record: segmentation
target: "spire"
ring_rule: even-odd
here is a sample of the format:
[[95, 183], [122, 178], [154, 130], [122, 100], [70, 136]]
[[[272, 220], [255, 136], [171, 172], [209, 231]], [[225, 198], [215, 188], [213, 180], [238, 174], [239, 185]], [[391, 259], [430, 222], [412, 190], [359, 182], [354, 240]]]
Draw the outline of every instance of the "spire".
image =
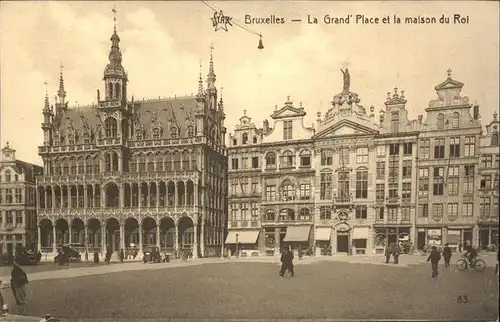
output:
[[220, 111], [222, 112], [224, 111], [223, 94], [223, 89], [224, 89], [221, 85], [220, 92], [220, 99], [218, 105]]
[[203, 88], [202, 71], [202, 64], [200, 59], [200, 68], [198, 84], [198, 96], [201, 97], [203, 96]]
[[66, 94], [64, 87], [63, 69], [64, 67], [61, 61], [60, 68], [60, 72], [59, 85], [59, 89], [57, 93], [59, 98], [59, 103], [63, 104], [65, 100]]
[[216, 89], [215, 84], [216, 76], [214, 72], [213, 54], [213, 50], [214, 48], [212, 44], [210, 47], [210, 53], [209, 72], [207, 78], [208, 90], [213, 91], [217, 90]]
[[111, 48], [109, 55], [109, 60], [112, 65], [117, 66], [121, 65], [122, 57], [119, 46], [120, 39], [117, 33], [116, 20], [116, 15], [117, 11], [115, 7], [113, 7], [112, 12], [113, 12], [113, 16], [114, 28], [113, 34], [110, 39], [112, 43]]
[[45, 95], [44, 108], [44, 112], [50, 112], [50, 107], [48, 93], [48, 83], [46, 80], [44, 83], [46, 91]]

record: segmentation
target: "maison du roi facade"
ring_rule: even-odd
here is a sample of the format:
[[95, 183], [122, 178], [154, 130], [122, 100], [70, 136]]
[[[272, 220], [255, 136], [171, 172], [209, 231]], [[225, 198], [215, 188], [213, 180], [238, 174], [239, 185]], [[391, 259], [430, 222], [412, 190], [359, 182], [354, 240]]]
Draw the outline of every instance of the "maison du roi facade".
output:
[[449, 70], [448, 77], [435, 88], [438, 98], [430, 101], [425, 116], [419, 115], [417, 120], [409, 120], [404, 92], [387, 93], [385, 105], [377, 120], [372, 106], [369, 111], [359, 104], [359, 95], [349, 90], [349, 76], [344, 76], [344, 89], [333, 98], [331, 109], [323, 116], [318, 111], [317, 121], [313, 127], [304, 126], [305, 107], [294, 105], [290, 98], [271, 114], [273, 126], [265, 119], [262, 128], [257, 128], [245, 111], [228, 142], [229, 184], [228, 234], [226, 242], [230, 249], [252, 256], [263, 254], [278, 254], [284, 246], [313, 250], [318, 256], [322, 249], [330, 249], [333, 254], [352, 252], [359, 254], [381, 253], [387, 243], [409, 240], [416, 247], [449, 243], [451, 247], [458, 247], [458, 243], [467, 243], [483, 249], [492, 244], [498, 244], [498, 215], [499, 123], [497, 113], [482, 132], [479, 106], [470, 104], [468, 98], [460, 95], [463, 84], [453, 79]]
[[43, 162], [43, 175], [37, 176], [38, 248], [46, 252], [54, 252], [62, 245], [69, 243], [78, 244], [89, 253], [97, 250], [102, 252], [134, 249], [140, 252], [151, 247], [160, 247], [162, 251], [171, 253], [175, 250], [190, 249], [195, 256], [219, 256], [224, 242], [227, 186], [227, 151], [224, 140], [226, 131], [224, 124], [225, 117], [223, 100], [218, 94], [215, 84], [216, 77], [211, 53], [205, 89], [200, 72], [197, 94], [192, 96], [137, 101], [128, 98], [127, 87], [129, 77], [122, 64], [122, 54], [119, 46], [120, 40], [115, 27], [112, 37], [108, 63], [104, 70], [104, 94], [97, 93], [97, 105], [70, 107], [66, 98], [62, 70], [54, 108], [46, 97], [43, 109], [44, 121], [41, 126], [44, 134], [43, 144], [38, 150]]
[[42, 173], [43, 168], [39, 166], [25, 162], [16, 159], [15, 150], [7, 144], [0, 152], [0, 255], [7, 252], [12, 253], [20, 246], [34, 249], [36, 245], [37, 233], [37, 228], [35, 198], [36, 194], [35, 183], [35, 176]]

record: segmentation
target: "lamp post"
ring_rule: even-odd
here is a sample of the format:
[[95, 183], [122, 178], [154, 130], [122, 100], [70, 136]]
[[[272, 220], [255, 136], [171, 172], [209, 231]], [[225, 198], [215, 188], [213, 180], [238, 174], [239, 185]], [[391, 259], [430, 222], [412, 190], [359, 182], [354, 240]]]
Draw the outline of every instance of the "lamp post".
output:
[[239, 257], [239, 235], [240, 234], [236, 233], [236, 257]]

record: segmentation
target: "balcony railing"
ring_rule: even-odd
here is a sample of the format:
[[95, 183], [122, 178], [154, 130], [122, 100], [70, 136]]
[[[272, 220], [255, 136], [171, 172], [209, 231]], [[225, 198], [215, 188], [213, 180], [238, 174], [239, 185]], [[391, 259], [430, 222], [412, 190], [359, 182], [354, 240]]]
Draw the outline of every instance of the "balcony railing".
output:
[[350, 204], [352, 201], [353, 200], [351, 196], [342, 196], [338, 197], [334, 197], [333, 199], [335, 204]]

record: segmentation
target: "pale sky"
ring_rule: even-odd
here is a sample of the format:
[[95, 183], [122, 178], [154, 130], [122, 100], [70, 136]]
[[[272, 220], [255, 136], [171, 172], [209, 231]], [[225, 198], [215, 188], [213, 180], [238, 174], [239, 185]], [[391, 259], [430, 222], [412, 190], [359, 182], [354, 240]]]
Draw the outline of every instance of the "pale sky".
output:
[[[42, 164], [36, 148], [44, 142], [41, 127], [46, 80], [49, 84], [49, 96], [52, 103], [57, 90], [60, 61], [64, 66], [65, 87], [70, 105], [78, 104], [85, 105], [96, 101], [96, 88], [103, 93], [102, 72], [107, 63], [113, 24], [112, 7], [116, 4], [118, 30], [123, 57], [123, 65], [129, 73], [129, 99], [133, 94], [135, 99], [196, 94], [200, 58], [203, 64], [203, 77], [208, 73], [209, 46], [213, 42], [217, 87], [223, 86], [228, 132], [232, 132], [245, 108], [259, 128], [274, 109], [275, 103], [281, 107], [289, 94], [297, 106], [301, 100], [307, 112], [306, 123], [310, 126], [315, 120], [317, 111], [326, 112], [334, 95], [342, 90], [342, 68], [348, 66], [351, 76], [351, 91], [358, 93], [364, 107], [384, 108], [386, 93], [396, 87], [405, 91], [409, 113], [412, 118], [424, 113], [429, 101], [437, 98], [433, 87], [446, 79], [446, 71], [450, 67], [454, 79], [465, 83], [462, 94], [479, 104], [484, 126], [491, 121], [493, 112], [499, 108], [499, 2], [337, 2], [250, 2], [209, 2], [237, 21], [243, 22], [247, 14], [256, 17], [285, 17], [286, 24], [246, 25], [264, 36], [264, 51], [257, 50], [258, 37], [235, 26], [215, 32], [211, 20], [214, 12], [200, 1], [178, 2], [16, 2], [1, 1], [0, 6], [1, 129], [0, 143], [3, 148], [7, 140], [17, 150], [17, 159]], [[326, 14], [339, 17], [361, 14], [368, 16], [452, 16], [456, 13], [469, 17], [469, 24], [401, 25], [392, 24], [364, 25], [351, 23], [347, 25], [327, 25], [321, 22]], [[308, 14], [319, 18], [320, 24], [310, 25], [306, 22]], [[303, 19], [303, 23], [291, 23], [290, 19]]]

